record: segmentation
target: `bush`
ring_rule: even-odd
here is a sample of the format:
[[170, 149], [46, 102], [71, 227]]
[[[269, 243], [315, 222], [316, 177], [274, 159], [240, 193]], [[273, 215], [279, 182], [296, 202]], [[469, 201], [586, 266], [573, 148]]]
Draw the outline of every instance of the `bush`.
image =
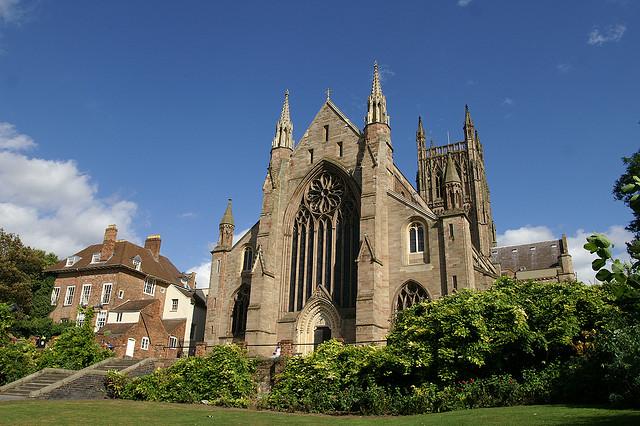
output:
[[622, 321], [622, 315], [617, 308], [607, 303], [607, 295], [600, 287], [574, 283], [550, 283], [520, 282], [502, 279], [492, 288], [483, 292], [466, 290], [429, 303], [419, 304], [399, 314], [394, 329], [389, 335], [388, 344], [396, 354], [411, 364], [414, 380], [418, 382], [437, 382], [444, 385], [471, 377], [486, 377], [508, 373], [519, 379], [525, 369], [539, 369], [551, 362], [567, 360], [591, 347], [596, 336], [602, 333], [608, 323]]
[[14, 343], [8, 343], [4, 345], [0, 345], [0, 386], [11, 382], [33, 373], [38, 370], [38, 365], [39, 353], [34, 344], [28, 341], [23, 340], [19, 340]]
[[397, 386], [408, 376], [408, 364], [383, 347], [361, 346], [346, 346], [334, 340], [322, 344], [312, 353], [304, 357], [295, 357], [287, 360], [284, 371], [277, 377], [273, 388], [267, 399], [267, 405], [272, 409], [291, 411], [304, 411], [330, 413], [347, 413], [380, 414], [388, 412], [402, 411], [397, 405], [398, 398], [404, 398], [408, 391], [402, 393]]
[[235, 345], [223, 345], [214, 347], [206, 357], [191, 357], [179, 360], [169, 368], [156, 370], [153, 374], [134, 379], [122, 387], [122, 378], [111, 375], [111, 384], [114, 394], [126, 399], [173, 402], [193, 403], [206, 400], [212, 405], [235, 407], [247, 407], [256, 390], [252, 377], [255, 370], [254, 364], [247, 356], [245, 351]]
[[93, 311], [92, 308], [84, 309], [85, 316], [85, 320], [82, 326], [78, 327], [68, 327], [48, 348], [43, 351], [39, 364], [39, 368], [46, 368], [44, 367], [78, 370], [110, 357], [114, 354], [107, 349], [103, 348], [96, 342], [92, 326]]

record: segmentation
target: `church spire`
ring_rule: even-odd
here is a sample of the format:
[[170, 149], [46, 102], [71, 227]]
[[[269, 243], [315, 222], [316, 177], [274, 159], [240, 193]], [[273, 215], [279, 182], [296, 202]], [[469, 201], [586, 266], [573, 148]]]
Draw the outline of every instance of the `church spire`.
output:
[[465, 120], [463, 128], [465, 136], [465, 141], [470, 141], [474, 140], [474, 132], [475, 134], [474, 124], [472, 120], [468, 105], [465, 105]]
[[419, 149], [421, 148], [425, 148], [425, 133], [421, 116], [419, 116], [418, 124], [418, 128], [416, 134], [416, 140]]
[[380, 123], [389, 125], [389, 118], [387, 114], [386, 103], [386, 99], [382, 92], [377, 61], [374, 65], [373, 79], [371, 93], [368, 99], [368, 110], [366, 118], [366, 125], [376, 123]]
[[231, 249], [233, 242], [233, 233], [235, 228], [233, 216], [232, 211], [232, 200], [228, 199], [227, 206], [219, 224], [219, 239], [218, 243], [217, 248], [222, 249]]
[[445, 180], [445, 184], [450, 183], [460, 183], [461, 181], [460, 177], [455, 166], [451, 155], [449, 154], [447, 157], [446, 171]]
[[276, 130], [274, 138], [272, 142], [272, 149], [282, 147], [293, 149], [293, 125], [290, 117], [289, 106], [289, 91], [285, 90], [284, 101], [281, 112], [280, 118], [276, 125]]

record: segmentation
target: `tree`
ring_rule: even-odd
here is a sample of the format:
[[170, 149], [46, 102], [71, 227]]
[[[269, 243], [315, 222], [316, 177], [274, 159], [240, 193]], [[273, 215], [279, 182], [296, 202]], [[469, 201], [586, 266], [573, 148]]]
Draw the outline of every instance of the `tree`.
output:
[[[51, 306], [43, 306], [43, 293], [47, 292], [44, 305], [48, 302], [52, 286], [52, 281], [47, 279], [43, 271], [47, 267], [59, 261], [55, 254], [24, 246], [18, 235], [9, 233], [0, 228], [0, 302], [15, 306], [18, 313], [26, 315], [30, 314], [34, 305], [34, 301], [37, 302], [36, 311], [37, 316], [46, 316], [50, 310]], [[34, 294], [39, 297], [34, 298]]]
[[[626, 166], [626, 170], [618, 179], [615, 183], [613, 189], [613, 194], [616, 199], [622, 201], [633, 210], [633, 218], [626, 229], [634, 233], [634, 240], [628, 244], [629, 253], [633, 256], [632, 249], [635, 245], [635, 253], [640, 252], [640, 207], [640, 198], [629, 190], [630, 186], [635, 184], [634, 176], [636, 177], [640, 176], [640, 150], [629, 157], [623, 157], [622, 160]], [[626, 187], [628, 190], [624, 191]]]
[[[631, 264], [613, 258], [611, 250], [613, 246], [606, 236], [601, 234], [594, 234], [588, 237], [584, 248], [598, 257], [592, 263], [592, 270], [597, 271], [596, 278], [605, 283], [605, 287], [609, 290], [617, 302], [625, 308], [634, 312], [640, 312], [640, 240], [638, 236], [640, 228], [636, 228], [636, 238], [632, 242], [627, 244], [627, 248], [630, 255], [635, 262]], [[640, 219], [640, 177], [636, 175], [630, 175], [619, 188], [620, 198], [625, 200], [632, 210], [635, 218], [628, 228], [631, 230], [634, 225]], [[634, 167], [640, 166], [640, 151], [634, 155], [638, 157]], [[628, 160], [628, 172], [632, 169], [632, 160]], [[614, 190], [626, 175], [622, 176], [616, 184]], [[606, 267], [610, 263], [610, 269]]]

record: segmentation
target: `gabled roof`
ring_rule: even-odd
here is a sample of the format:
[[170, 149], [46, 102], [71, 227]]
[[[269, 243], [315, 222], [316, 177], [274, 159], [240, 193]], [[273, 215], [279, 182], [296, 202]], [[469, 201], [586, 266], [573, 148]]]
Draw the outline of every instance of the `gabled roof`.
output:
[[118, 336], [124, 334], [131, 328], [137, 324], [135, 323], [110, 323], [112, 324], [107, 324], [102, 327], [96, 334], [101, 335], [105, 335], [105, 332], [110, 332], [108, 334], [112, 336]]
[[183, 275], [172, 263], [169, 259], [161, 255], [156, 260], [150, 250], [127, 241], [122, 240], [115, 243], [114, 253], [108, 260], [101, 262], [91, 263], [93, 253], [100, 253], [103, 244], [98, 244], [92, 245], [74, 254], [80, 258], [76, 263], [69, 267], [66, 266], [66, 258], [46, 269], [47, 272], [84, 271], [96, 269], [123, 267], [136, 271], [131, 260], [137, 256], [141, 258], [141, 272], [152, 276], [169, 283], [180, 283], [180, 279]]
[[111, 312], [137, 312], [142, 310], [146, 307], [158, 301], [158, 299], [142, 299], [138, 300], [129, 300], [118, 306], [112, 309]]
[[500, 263], [501, 269], [516, 272], [520, 270], [535, 270], [553, 268], [559, 266], [559, 257], [562, 253], [562, 240], [549, 240], [551, 241], [534, 242], [534, 243], [512, 246], [497, 247], [492, 249], [492, 259], [494, 263]]
[[165, 329], [168, 334], [173, 334], [176, 329], [183, 324], [186, 324], [186, 319], [172, 319], [168, 320], [162, 320], [163, 325]]

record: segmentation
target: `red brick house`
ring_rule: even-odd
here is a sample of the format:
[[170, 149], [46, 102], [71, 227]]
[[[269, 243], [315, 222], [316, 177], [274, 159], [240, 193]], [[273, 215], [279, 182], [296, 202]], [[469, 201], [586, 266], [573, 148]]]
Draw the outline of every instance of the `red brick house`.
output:
[[[105, 231], [103, 243], [90, 246], [59, 262], [48, 269], [56, 278], [50, 302], [56, 307], [49, 316], [56, 322], [67, 321], [84, 322], [84, 315], [79, 311], [78, 306], [93, 306], [95, 314], [93, 321], [98, 341], [113, 348], [118, 356], [130, 356], [138, 358], [153, 357], [176, 357], [183, 353], [181, 347], [193, 345], [203, 337], [198, 335], [198, 325], [192, 327], [194, 311], [204, 309], [205, 303], [195, 294], [195, 273], [188, 274], [179, 271], [167, 257], [160, 255], [161, 239], [159, 235], [148, 236], [143, 247], [117, 238], [117, 227], [111, 224]], [[181, 294], [190, 296], [190, 302], [184, 302], [178, 316], [167, 314], [168, 318], [163, 318], [165, 311], [172, 312], [171, 307], [164, 304], [176, 304], [175, 297], [167, 302], [167, 293], [175, 294], [174, 288], [181, 288]], [[185, 341], [187, 323], [190, 327], [189, 339]], [[195, 315], [198, 319], [203, 315]], [[204, 329], [204, 322], [200, 328]]]

